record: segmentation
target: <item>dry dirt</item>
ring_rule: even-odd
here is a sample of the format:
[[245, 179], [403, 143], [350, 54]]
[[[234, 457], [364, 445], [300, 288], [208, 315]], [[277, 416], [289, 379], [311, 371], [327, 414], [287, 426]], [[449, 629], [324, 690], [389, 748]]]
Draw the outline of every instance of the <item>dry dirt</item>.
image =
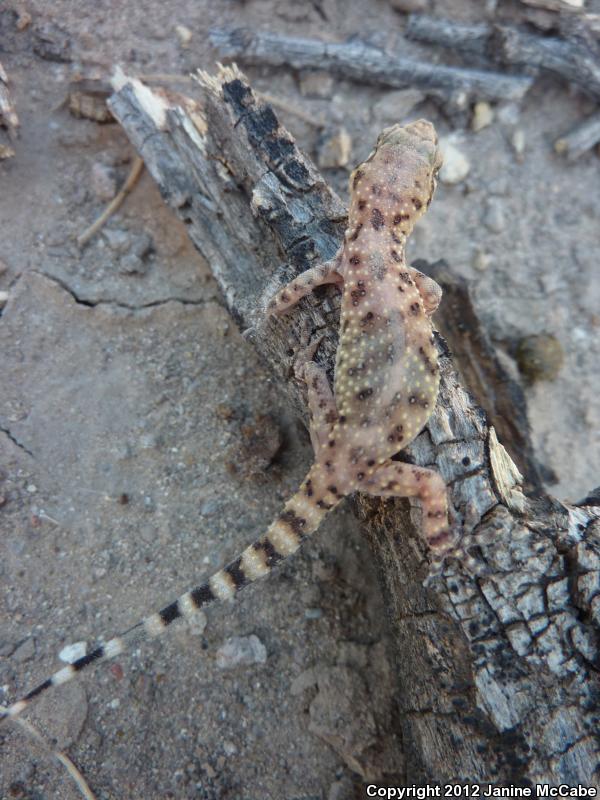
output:
[[[207, 43], [210, 26], [231, 23], [340, 40], [357, 33], [382, 46], [397, 46], [405, 18], [386, 2], [325, 0], [311, 3], [269, 0], [73, 2], [24, 0], [32, 23], [18, 32], [15, 2], [0, 4], [0, 57], [9, 76], [22, 127], [14, 158], [0, 163], [1, 289], [10, 293], [0, 321], [0, 578], [0, 703], [13, 700], [59, 666], [58, 653], [65, 645], [113, 634], [186, 589], [262, 533], [311, 463], [309, 439], [287, 412], [259, 361], [227, 316], [208, 265], [196, 254], [147, 175], [100, 235], [81, 253], [73, 240], [96, 217], [131, 165], [132, 151], [119, 127], [74, 119], [62, 103], [76, 73], [120, 63], [132, 74], [185, 75], [197, 67], [212, 69], [218, 56]], [[207, 626], [185, 627], [50, 694], [28, 717], [79, 765], [97, 798], [267, 798], [344, 800], [361, 794], [361, 777], [411, 781], [411, 766], [403, 760], [396, 691], [390, 677], [383, 606], [368, 551], [348, 510], [331, 517], [306, 548], [267, 582], [248, 589], [234, 605], [209, 610]], [[526, 386], [537, 457], [558, 476], [549, 489], [562, 498], [578, 499], [599, 482], [600, 448], [598, 225], [600, 202], [600, 159], [593, 153], [570, 165], [553, 153], [552, 143], [593, 108], [583, 94], [553, 78], [541, 78], [521, 106], [498, 104], [492, 125], [475, 134], [469, 128], [469, 114], [449, 117], [442, 103], [420, 102], [404, 117], [427, 116], [470, 161], [470, 174], [457, 185], [443, 185], [411, 242], [410, 256], [445, 260], [473, 283], [479, 312], [511, 371], [518, 374], [513, 357], [518, 341], [533, 333], [553, 334], [565, 355], [556, 378]], [[256, 86], [325, 123], [322, 129], [284, 110], [279, 113], [302, 147], [314, 155], [341, 124], [353, 139], [349, 167], [363, 158], [404, 97], [363, 85], [276, 69], [246, 69]], [[67, 775], [13, 725], [0, 733], [1, 798], [78, 798]], [[483, 19], [494, 4], [455, 0], [431, 3], [432, 10], [466, 20]], [[221, 648], [232, 636], [234, 657], [254, 642], [248, 662], [232, 665]], [[324, 171], [344, 196], [347, 170]], [[177, 25], [192, 32], [185, 47]], [[411, 44], [410, 53], [432, 53]], [[497, 7], [511, 16], [510, 2]]]

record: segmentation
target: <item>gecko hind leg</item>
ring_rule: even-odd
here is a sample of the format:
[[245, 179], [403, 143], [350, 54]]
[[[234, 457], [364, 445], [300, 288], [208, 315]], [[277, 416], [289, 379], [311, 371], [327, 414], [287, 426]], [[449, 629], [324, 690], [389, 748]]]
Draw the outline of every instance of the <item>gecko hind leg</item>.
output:
[[329, 261], [307, 270], [299, 275], [277, 292], [268, 304], [267, 309], [268, 314], [273, 315], [283, 313], [298, 303], [300, 299], [311, 293], [313, 289], [321, 285], [330, 284], [342, 285], [344, 277], [337, 271], [340, 261], [340, 255], [336, 254], [334, 258]]
[[366, 492], [372, 495], [384, 497], [414, 497], [420, 500], [422, 508], [422, 533], [429, 550], [432, 562], [432, 570], [439, 568], [447, 556], [451, 554], [458, 538], [449, 523], [446, 485], [437, 471], [406, 463], [392, 462], [378, 467], [368, 484], [364, 487]]
[[297, 378], [305, 382], [307, 389], [307, 396], [311, 422], [309, 429], [312, 445], [316, 458], [326, 445], [333, 426], [338, 419], [337, 409], [334, 396], [325, 369], [313, 360], [314, 355], [320, 343], [324, 337], [320, 336], [309, 343], [305, 344], [310, 338], [310, 331], [306, 329], [303, 339], [304, 346], [297, 354], [294, 365], [294, 373]]

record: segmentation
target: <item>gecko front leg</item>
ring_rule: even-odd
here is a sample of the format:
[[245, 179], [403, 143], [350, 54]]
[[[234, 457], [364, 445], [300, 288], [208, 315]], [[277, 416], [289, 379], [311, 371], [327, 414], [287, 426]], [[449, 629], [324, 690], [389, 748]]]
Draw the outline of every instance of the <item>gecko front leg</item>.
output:
[[430, 317], [437, 309], [441, 301], [443, 292], [438, 283], [432, 278], [426, 275], [413, 267], [409, 267], [410, 275], [414, 282], [421, 296], [423, 302], [425, 314]]
[[309, 269], [299, 275], [282, 288], [270, 301], [267, 307], [268, 314], [281, 314], [296, 304], [304, 297], [312, 292], [316, 287], [327, 284], [335, 284], [341, 287], [343, 283], [343, 277], [338, 271], [342, 251], [338, 251], [334, 258], [324, 263]]

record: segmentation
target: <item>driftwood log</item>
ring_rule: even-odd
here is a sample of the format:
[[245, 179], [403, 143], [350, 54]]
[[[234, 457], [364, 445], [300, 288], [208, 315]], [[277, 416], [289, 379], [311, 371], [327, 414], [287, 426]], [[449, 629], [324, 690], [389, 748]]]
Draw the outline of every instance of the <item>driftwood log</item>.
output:
[[[426, 555], [412, 521], [419, 517], [406, 501], [382, 501], [359, 497], [353, 502], [378, 560], [398, 658], [396, 667], [401, 696], [401, 730], [408, 763], [407, 781], [473, 781], [526, 786], [537, 783], [598, 785], [598, 671], [600, 507], [593, 495], [578, 507], [568, 507], [545, 495], [530, 500], [519, 490], [520, 475], [479, 406], [461, 385], [440, 336], [442, 382], [439, 403], [428, 427], [404, 456], [424, 465], [436, 463], [449, 485], [456, 520], [468, 536], [471, 558], [464, 563], [451, 559], [428, 589], [422, 585], [427, 573]], [[345, 229], [345, 208], [309, 159], [301, 153], [270, 107], [259, 100], [237, 68], [221, 68], [216, 77], [199, 74], [200, 102], [170, 98], [120, 75], [110, 106], [155, 179], [167, 203], [188, 228], [191, 239], [211, 265], [231, 313], [278, 378], [292, 405], [305, 417], [303, 390], [290, 371], [290, 343], [307, 322], [325, 336], [318, 355], [331, 371], [336, 343], [337, 296], [333, 288], [305, 301], [286, 319], [266, 321], [265, 300], [286, 278], [335, 253]]]
[[223, 57], [249, 64], [265, 64], [278, 67], [285, 66], [295, 69], [322, 69], [352, 80], [391, 87], [414, 87], [432, 95], [453, 98], [460, 93], [477, 99], [509, 100], [520, 101], [534, 82], [530, 77], [489, 70], [472, 69], [436, 64], [430, 61], [420, 61], [395, 53], [391, 54], [357, 39], [337, 43], [256, 31], [244, 28], [218, 28], [211, 31], [210, 42]]
[[600, 98], [600, 49], [597, 44], [582, 36], [569, 40], [555, 36], [539, 36], [517, 28], [499, 24], [464, 24], [445, 19], [424, 15], [412, 14], [408, 20], [405, 34], [410, 39], [461, 51], [467, 56], [476, 56], [478, 65], [484, 55], [490, 62], [509, 67], [519, 67], [545, 71], [577, 84], [585, 93], [596, 99]]

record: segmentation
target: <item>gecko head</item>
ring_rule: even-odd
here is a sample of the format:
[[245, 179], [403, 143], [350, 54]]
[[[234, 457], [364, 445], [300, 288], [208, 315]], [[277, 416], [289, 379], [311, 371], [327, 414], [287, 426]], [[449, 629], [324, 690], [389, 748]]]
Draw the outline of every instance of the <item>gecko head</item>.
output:
[[438, 146], [438, 138], [433, 124], [426, 120], [420, 119], [414, 122], [404, 125], [397, 124], [383, 130], [378, 139], [375, 152], [393, 149], [403, 152], [412, 151], [427, 162], [435, 176], [442, 165], [442, 156]]

